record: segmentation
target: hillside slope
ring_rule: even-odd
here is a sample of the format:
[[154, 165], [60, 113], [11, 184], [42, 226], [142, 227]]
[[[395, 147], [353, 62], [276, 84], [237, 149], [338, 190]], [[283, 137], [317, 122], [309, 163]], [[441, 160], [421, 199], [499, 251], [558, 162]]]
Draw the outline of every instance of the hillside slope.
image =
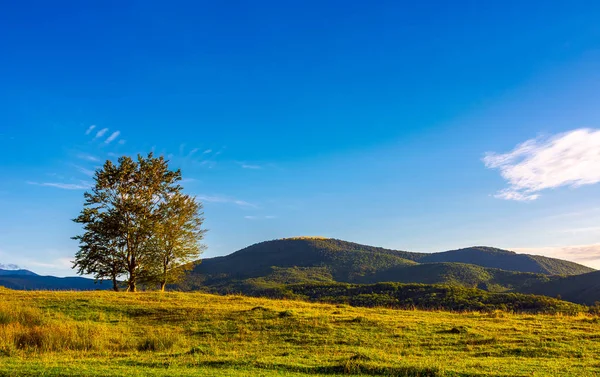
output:
[[521, 291], [526, 287], [556, 279], [550, 274], [586, 273], [593, 269], [563, 260], [521, 254], [499, 249], [479, 247], [429, 254], [386, 249], [333, 239], [311, 238], [295, 238], [262, 242], [248, 247], [226, 256], [206, 259], [193, 270], [186, 283], [179, 287], [183, 289], [207, 289], [214, 292], [255, 294], [264, 290], [290, 284], [343, 282], [348, 283], [367, 283], [390, 282], [436, 284], [445, 284], [496, 291]]
[[225, 279], [241, 279], [261, 277], [267, 275], [272, 272], [271, 267], [290, 268], [296, 267], [305, 268], [326, 267], [335, 281], [352, 281], [363, 276], [372, 274], [378, 271], [396, 266], [416, 265], [414, 258], [419, 258], [421, 254], [386, 249], [337, 240], [313, 238], [297, 238], [262, 242], [245, 248], [226, 256], [206, 259], [194, 269], [193, 274], [204, 276], [207, 283]]
[[472, 264], [484, 267], [495, 268], [510, 271], [527, 272], [551, 275], [576, 275], [594, 271], [594, 269], [572, 262], [558, 259], [535, 255], [523, 254], [518, 254], [512, 251], [488, 247], [481, 246], [428, 254], [415, 260], [421, 263], [446, 262], [455, 262]]
[[597, 271], [580, 275], [564, 277], [546, 282], [540, 282], [522, 290], [523, 292], [549, 296], [554, 297], [560, 296], [564, 300], [587, 305], [593, 305], [600, 300], [600, 271]]
[[403, 267], [396, 267], [378, 272], [361, 282], [369, 283], [386, 282], [384, 281], [406, 283], [439, 284], [457, 285], [467, 287], [478, 288], [490, 291], [504, 291], [511, 290], [520, 291], [525, 287], [552, 280], [554, 278], [547, 275], [523, 272], [508, 271], [469, 264], [452, 262], [427, 263]]

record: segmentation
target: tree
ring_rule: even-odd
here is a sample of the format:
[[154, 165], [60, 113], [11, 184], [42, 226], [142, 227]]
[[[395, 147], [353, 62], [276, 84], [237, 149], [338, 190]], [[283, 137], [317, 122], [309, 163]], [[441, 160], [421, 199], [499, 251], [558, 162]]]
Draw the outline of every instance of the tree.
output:
[[114, 291], [119, 291], [119, 285], [118, 278], [126, 272], [125, 267], [121, 260], [122, 250], [122, 246], [118, 244], [119, 239], [114, 232], [114, 219], [110, 218], [109, 213], [101, 213], [94, 208], [85, 208], [80, 215], [75, 221], [84, 224], [85, 233], [71, 238], [80, 241], [80, 248], [75, 257], [75, 262], [74, 266], [79, 274], [93, 274], [96, 280], [111, 279]]
[[206, 231], [200, 228], [203, 222], [202, 204], [198, 202], [192, 197], [178, 193], [161, 202], [158, 211], [160, 218], [156, 223], [152, 246], [156, 260], [153, 266], [158, 268], [152, 276], [151, 281], [158, 283], [161, 291], [165, 290], [166, 285], [181, 281], [186, 272], [194, 266], [193, 261], [197, 260], [203, 248], [198, 242], [203, 236]]
[[[172, 172], [163, 156], [155, 158], [151, 152], [146, 158], [138, 154], [137, 161], [127, 156], [119, 158], [117, 166], [108, 160], [95, 175], [95, 184], [91, 191], [84, 194], [85, 199], [83, 211], [74, 221], [83, 225], [84, 231], [83, 235], [73, 237], [80, 241], [80, 249], [76, 256], [73, 268], [78, 268], [78, 274], [92, 274], [98, 279], [110, 277], [116, 290], [117, 277], [127, 275], [127, 291], [136, 292], [138, 282], [155, 279], [156, 273], [160, 268], [157, 247], [163, 244], [162, 229], [170, 228], [169, 240], [186, 240], [186, 250], [191, 250], [191, 245], [196, 244], [201, 240], [203, 232], [200, 228], [203, 220], [200, 210], [201, 206], [194, 199], [182, 193], [180, 169]], [[182, 209], [177, 211], [187, 214], [187, 223], [195, 225], [194, 232], [189, 232], [189, 225], [179, 228], [166, 226], [172, 220], [165, 215], [166, 209], [179, 208], [183, 203], [196, 210]], [[182, 257], [170, 259], [169, 270], [175, 268], [175, 263], [199, 256], [200, 246], [198, 245], [196, 254], [189, 252]], [[175, 247], [174, 252], [179, 253]]]

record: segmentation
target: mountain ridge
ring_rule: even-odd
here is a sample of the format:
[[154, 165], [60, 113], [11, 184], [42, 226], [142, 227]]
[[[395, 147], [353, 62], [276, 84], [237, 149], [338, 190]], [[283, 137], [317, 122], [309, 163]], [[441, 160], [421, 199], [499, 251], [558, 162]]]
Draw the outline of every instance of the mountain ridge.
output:
[[553, 258], [517, 253], [512, 251], [489, 247], [478, 246], [436, 253], [420, 253], [370, 246], [341, 240], [318, 237], [295, 237], [256, 243], [225, 256], [205, 259], [192, 270], [185, 283], [177, 287], [186, 290], [202, 289], [220, 293], [255, 293], [289, 284], [330, 283], [372, 284], [384, 282], [455, 285], [470, 288], [478, 288], [493, 292], [519, 292], [534, 285], [551, 281], [563, 275], [583, 274], [595, 270], [575, 263]]
[[[569, 301], [582, 302], [578, 291], [587, 291], [585, 303], [600, 300], [600, 291], [586, 290], [586, 284], [591, 284], [594, 280], [583, 276], [600, 271], [568, 261], [489, 247], [477, 246], [434, 253], [424, 253], [396, 250], [321, 237], [295, 237], [255, 243], [228, 255], [205, 259], [195, 266], [182, 283], [170, 287], [181, 290], [200, 290], [218, 293], [237, 293], [259, 295], [267, 291], [277, 290], [289, 285], [316, 284], [374, 284], [388, 282], [407, 284], [442, 285], [481, 289], [487, 291], [544, 294], [554, 298], [559, 294]], [[109, 289], [109, 284], [96, 284], [93, 280], [80, 277], [64, 278], [37, 275], [30, 271], [0, 270], [0, 286], [16, 289], [81, 290]], [[565, 294], [557, 292], [556, 281], [569, 281], [572, 289]]]

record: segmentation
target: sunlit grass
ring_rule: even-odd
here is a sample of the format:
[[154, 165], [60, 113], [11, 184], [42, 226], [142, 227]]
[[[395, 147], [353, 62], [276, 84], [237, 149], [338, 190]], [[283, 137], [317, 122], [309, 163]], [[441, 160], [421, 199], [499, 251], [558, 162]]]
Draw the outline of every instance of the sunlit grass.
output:
[[447, 376], [589, 376], [600, 374], [600, 343], [600, 319], [589, 315], [516, 315], [499, 311], [491, 313], [459, 313], [356, 308], [342, 305], [313, 304], [295, 301], [282, 301], [236, 296], [219, 296], [191, 293], [37, 292], [20, 292], [0, 289], [0, 376], [34, 375], [61, 376], [71, 375], [164, 376], [243, 376], [346, 375]]

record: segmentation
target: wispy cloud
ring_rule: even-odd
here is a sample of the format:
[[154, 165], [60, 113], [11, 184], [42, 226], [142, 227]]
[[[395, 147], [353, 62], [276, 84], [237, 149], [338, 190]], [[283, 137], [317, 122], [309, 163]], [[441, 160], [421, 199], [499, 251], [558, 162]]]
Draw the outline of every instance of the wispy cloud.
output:
[[240, 166], [244, 169], [248, 169], [257, 170], [262, 169], [262, 166], [258, 165], [244, 163], [240, 163]]
[[275, 167], [275, 165], [271, 163], [270, 164], [266, 164], [250, 163], [242, 161], [235, 161], [235, 163], [239, 165], [241, 168], [245, 169], [258, 170], [267, 168], [271, 168]]
[[99, 162], [101, 160], [97, 157], [86, 153], [79, 153], [77, 156], [78, 159], [95, 162]]
[[502, 199], [521, 201], [529, 201], [538, 199], [542, 190], [563, 187], [576, 187], [593, 184], [600, 182], [600, 130], [590, 129], [577, 129], [547, 138], [540, 138], [528, 140], [516, 147], [513, 151], [502, 154], [488, 152], [483, 159], [486, 167], [492, 169], [498, 169], [501, 175], [507, 182], [509, 187], [498, 192], [495, 196]]
[[182, 183], [186, 183], [197, 182], [198, 180], [194, 178], [183, 178], [178, 182]]
[[87, 135], [88, 135], [97, 127], [94, 125], [90, 125], [92, 126], [89, 126], [85, 133]]
[[95, 171], [90, 169], [88, 169], [78, 165], [73, 165], [78, 171], [87, 176], [92, 177], [95, 175]]
[[276, 219], [277, 217], [278, 216], [268, 215], [266, 216], [244, 216], [245, 219], [252, 220], [263, 220], [263, 219], [267, 220], [272, 219]]
[[120, 131], [115, 131], [117, 132], [113, 132], [105, 141], [105, 144], [109, 144], [113, 141], [120, 135]]
[[200, 201], [211, 203], [217, 203], [234, 204], [244, 208], [258, 208], [257, 205], [246, 201], [233, 198], [225, 196], [217, 195], [198, 195], [197, 197]]
[[17, 270], [21, 268], [18, 265], [14, 264], [0, 264], [0, 269], [7, 270]]
[[29, 264], [36, 267], [41, 267], [51, 269], [55, 269], [59, 270], [64, 269], [71, 268], [73, 264], [70, 257], [60, 257], [62, 258], [57, 258], [48, 262], [30, 261]]
[[118, 141], [118, 144], [123, 145], [126, 143], [126, 140], [122, 139]]
[[71, 190], [85, 190], [91, 188], [92, 184], [88, 182], [72, 183], [47, 182], [42, 183], [29, 181], [27, 183], [31, 185], [34, 185], [46, 187], [51, 187], [60, 189]]
[[600, 244], [590, 244], [588, 245], [582, 245], [547, 247], [527, 248], [514, 248], [513, 250], [518, 252], [552, 257], [564, 259], [587, 265], [596, 268], [600, 268]]
[[563, 233], [571, 233], [575, 234], [586, 233], [600, 233], [600, 226], [593, 226], [591, 227], [571, 228], [562, 230]]
[[212, 153], [212, 149], [208, 149], [204, 151], [203, 154], [207, 154]]
[[96, 133], [95, 139], [97, 139], [102, 137], [107, 133], [109, 129], [108, 128], [104, 128], [100, 130]]

